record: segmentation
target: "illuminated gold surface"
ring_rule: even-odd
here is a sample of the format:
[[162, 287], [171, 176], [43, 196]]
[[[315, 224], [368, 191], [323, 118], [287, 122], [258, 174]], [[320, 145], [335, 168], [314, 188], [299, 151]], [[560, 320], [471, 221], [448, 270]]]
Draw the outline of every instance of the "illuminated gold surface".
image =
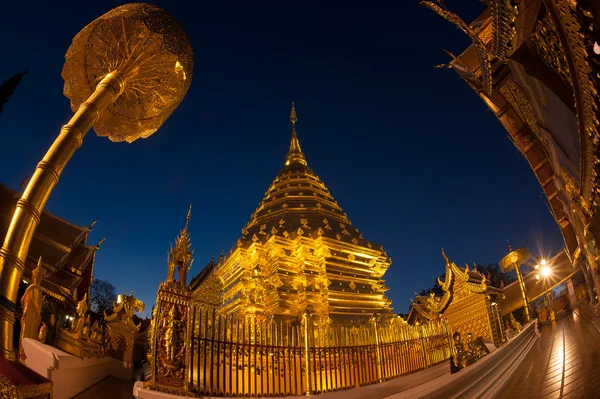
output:
[[20, 358], [23, 359], [25, 355], [23, 350], [22, 343], [24, 338], [28, 338], [37, 339], [40, 333], [40, 329], [42, 305], [42, 293], [40, 287], [44, 275], [42, 263], [42, 259], [40, 256], [37, 267], [32, 274], [32, 282], [27, 288], [21, 299], [22, 312], [23, 312], [21, 319], [21, 328], [19, 344], [20, 352]]
[[78, 302], [76, 315], [71, 328], [65, 329], [58, 326], [57, 331], [57, 339], [55, 345], [64, 350], [79, 357], [101, 357], [105, 355], [104, 340], [104, 328], [97, 320], [92, 324], [89, 312], [89, 301], [86, 293], [83, 299]]
[[100, 114], [93, 128], [99, 136], [106, 136], [112, 141], [118, 142], [123, 141], [131, 142], [139, 138], [147, 138], [156, 131], [182, 101], [191, 84], [193, 68], [193, 51], [185, 33], [173, 17], [159, 7], [135, 2], [114, 9], [90, 23], [76, 35], [67, 53], [62, 75], [65, 81], [64, 93], [71, 101], [72, 110], [76, 111], [94, 91], [101, 79], [109, 73], [118, 73], [124, 81], [123, 93]]
[[[144, 385], [151, 389], [174, 394], [186, 394], [190, 384], [187, 377], [190, 370], [190, 366], [192, 331], [194, 326], [191, 306], [192, 300], [192, 292], [186, 281], [187, 272], [193, 262], [188, 226], [191, 215], [191, 205], [186, 222], [185, 228], [181, 230], [179, 236], [176, 240], [176, 246], [170, 250], [168, 258], [168, 269], [167, 278], [159, 287], [156, 304], [153, 314], [150, 335], [150, 351], [149, 358], [151, 365], [152, 379]], [[179, 279], [175, 278], [176, 267], [179, 271]]]
[[360, 326], [332, 325], [325, 327], [316, 327], [309, 322], [310, 316], [305, 314], [297, 321], [286, 321], [266, 320], [254, 317], [221, 316], [214, 312], [200, 312], [201, 320], [192, 321], [205, 327], [191, 339], [190, 382], [190, 392], [198, 396], [281, 396], [315, 394], [359, 387], [384, 381], [422, 369], [445, 360], [450, 356], [449, 332], [446, 322], [441, 321], [415, 326], [396, 321], [392, 318], [379, 319], [375, 322]]
[[530, 254], [527, 248], [521, 248], [514, 251], [509, 247], [511, 252], [504, 257], [499, 263], [500, 266], [504, 272], [509, 271], [514, 269], [517, 276], [518, 284], [520, 288], [521, 294], [523, 300], [525, 323], [527, 323], [531, 320], [530, 313], [530, 307], [529, 302], [525, 288], [525, 284], [519, 267], [526, 262], [530, 258]]
[[384, 294], [387, 288], [382, 277], [392, 262], [380, 245], [366, 239], [350, 221], [324, 184], [307, 164], [305, 156], [301, 149], [296, 132], [297, 114], [293, 105], [290, 117], [292, 125], [292, 138], [283, 168], [269, 188], [260, 204], [243, 230], [235, 248], [215, 267], [215, 274], [222, 283], [222, 303], [218, 314], [240, 316], [248, 313], [264, 318], [273, 316], [277, 319], [298, 319], [306, 309], [310, 311], [312, 324], [324, 326], [332, 322], [365, 323], [376, 313], [389, 315], [392, 303]]
[[437, 280], [444, 293], [440, 298], [431, 294], [427, 297], [419, 296], [413, 301], [408, 318], [409, 323], [437, 320], [443, 317], [448, 323], [450, 330], [454, 333], [458, 332], [463, 337], [467, 337], [471, 333], [476, 338], [488, 339], [499, 346], [503, 341], [501, 321], [493, 308], [490, 295], [499, 293], [502, 291], [486, 285], [486, 278], [475, 270], [471, 271], [467, 265], [463, 270], [449, 259], [443, 250], [441, 250], [446, 262], [446, 270], [444, 280]]
[[124, 362], [128, 367], [132, 367], [133, 361], [132, 357], [134, 341], [141, 325], [134, 324], [133, 319], [135, 312], [143, 312], [145, 307], [143, 302], [137, 299], [132, 295], [118, 295], [117, 300], [114, 302], [112, 311], [108, 316], [105, 310], [104, 317], [107, 341], [106, 350], [107, 354], [115, 358]]
[[[138, 137], [146, 137], [157, 129], [184, 97], [190, 83], [193, 64], [191, 48], [183, 31], [171, 17], [158, 7], [138, 3], [118, 7], [91, 23], [77, 35], [67, 53], [63, 76], [65, 80], [65, 94], [70, 97], [75, 114], [61, 132], [38, 166], [18, 202], [0, 252], [0, 349], [3, 356], [14, 360], [12, 337], [18, 287], [33, 234], [40, 219], [42, 210], [69, 159], [81, 145], [87, 131], [94, 125], [99, 134], [109, 135], [113, 141], [126, 140], [131, 141]], [[170, 66], [163, 69], [163, 62]]]

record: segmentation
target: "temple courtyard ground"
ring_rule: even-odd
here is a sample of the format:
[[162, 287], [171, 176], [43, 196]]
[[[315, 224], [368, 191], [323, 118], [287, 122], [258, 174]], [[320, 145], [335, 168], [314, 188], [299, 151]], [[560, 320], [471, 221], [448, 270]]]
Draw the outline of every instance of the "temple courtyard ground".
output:
[[589, 312], [583, 309], [576, 309], [570, 314], [559, 316], [556, 324], [543, 327], [541, 336], [514, 374], [512, 382], [497, 399], [520, 398], [600, 398], [600, 319], [592, 320]]
[[[539, 398], [591, 398], [600, 397], [600, 319], [593, 320], [587, 310], [577, 309], [569, 314], [559, 314], [556, 323], [540, 327], [541, 335], [514, 374], [511, 381], [497, 398], [501, 399], [524, 398], [530, 399]], [[413, 393], [420, 386], [439, 377], [449, 374], [449, 364], [445, 362], [425, 370], [379, 384], [372, 385], [361, 388], [318, 395], [321, 399], [366, 399], [393, 398], [397, 399], [414, 397]], [[108, 398], [121, 399], [132, 398], [133, 382], [128, 382], [112, 377], [108, 377], [75, 397], [75, 399]]]

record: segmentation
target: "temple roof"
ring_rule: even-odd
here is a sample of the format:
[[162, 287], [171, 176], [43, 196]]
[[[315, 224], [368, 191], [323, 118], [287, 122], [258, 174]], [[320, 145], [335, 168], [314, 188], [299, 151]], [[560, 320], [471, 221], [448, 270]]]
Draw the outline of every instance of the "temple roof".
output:
[[453, 301], [457, 301], [466, 298], [472, 294], [482, 294], [486, 293], [499, 294], [502, 290], [489, 285], [485, 276], [474, 269], [472, 271], [467, 264], [464, 270], [458, 266], [447, 257], [442, 248], [442, 254], [446, 262], [446, 268], [444, 281], [438, 279], [438, 285], [442, 288], [443, 296], [435, 296], [433, 293], [428, 296], [421, 296], [417, 295], [414, 301], [412, 301], [408, 319], [410, 323], [418, 319], [425, 319], [430, 320], [445, 312]]
[[[41, 255], [45, 274], [41, 287], [43, 292], [65, 303], [69, 306], [75, 307], [77, 302], [73, 297], [73, 292], [77, 290], [77, 298], [81, 299], [88, 290], [91, 282], [94, 257], [98, 246], [90, 246], [86, 244], [88, 234], [92, 226], [84, 227], [75, 225], [47, 211], [42, 211], [41, 220], [34, 234], [26, 261], [26, 267], [22, 279], [30, 280], [32, 271], [37, 265], [37, 261]], [[17, 192], [0, 183], [0, 237], [3, 239], [8, 229], [17, 201], [20, 196]]]
[[364, 239], [361, 233], [352, 224], [338, 203], [333, 197], [325, 185], [308, 165], [304, 154], [301, 149], [296, 130], [297, 115], [293, 103], [290, 118], [292, 125], [292, 136], [289, 149], [282, 169], [272, 183], [248, 223], [242, 231], [241, 243], [257, 241], [263, 241], [274, 235], [294, 238], [300, 235], [316, 238], [322, 236], [347, 242], [379, 250], [383, 250], [380, 245]]

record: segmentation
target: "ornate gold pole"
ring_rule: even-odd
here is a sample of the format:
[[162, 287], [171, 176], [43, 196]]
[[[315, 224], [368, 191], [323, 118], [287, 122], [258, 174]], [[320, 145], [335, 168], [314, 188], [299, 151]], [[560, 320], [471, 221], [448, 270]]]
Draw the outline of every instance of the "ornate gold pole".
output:
[[375, 332], [376, 344], [377, 369], [378, 375], [378, 382], [382, 382], [382, 366], [380, 348], [380, 344], [378, 330], [378, 316], [379, 315], [375, 314], [373, 316], [373, 320]]
[[65, 95], [70, 98], [75, 114], [64, 127], [39, 164], [17, 204], [0, 252], [0, 354], [11, 361], [16, 359], [13, 347], [13, 330], [19, 281], [24, 270], [29, 247], [35, 230], [40, 221], [43, 209], [65, 166], [82, 143], [87, 132], [93, 125], [98, 135], [108, 136], [112, 141], [133, 141], [138, 138], [147, 137], [156, 131], [183, 99], [190, 85], [193, 66], [191, 47], [183, 30], [172, 17], [159, 7], [136, 3], [116, 8], [87, 25], [74, 39], [67, 53], [63, 74], [65, 81]]
[[531, 320], [529, 305], [524, 282], [520, 269], [519, 265], [515, 265], [514, 269], [516, 273], [523, 301], [524, 306], [525, 324], [529, 323]]
[[98, 85], [96, 90], [89, 99], [80, 106], [78, 111], [62, 129], [60, 134], [41, 161], [39, 162], [33, 175], [21, 197], [17, 202], [16, 208], [0, 252], [0, 328], [1, 350], [4, 357], [14, 360], [15, 356], [13, 349], [13, 328], [15, 321], [16, 300], [20, 280], [25, 267], [25, 262], [35, 229], [39, 223], [42, 211], [65, 166], [77, 149], [81, 147], [83, 138], [109, 104], [113, 103], [123, 91], [124, 83], [120, 76], [115, 73], [109, 73]]
[[312, 391], [311, 392], [310, 379], [310, 364], [309, 359], [310, 355], [309, 348], [309, 341], [308, 337], [309, 333], [309, 318], [310, 314], [307, 309], [302, 315], [304, 324], [304, 336], [305, 358], [305, 371], [306, 387], [305, 396], [310, 396]]
[[509, 243], [509, 253], [499, 262], [502, 272], [507, 272], [514, 268], [518, 281], [524, 306], [525, 320], [525, 325], [531, 321], [529, 305], [524, 282], [520, 269], [520, 266], [530, 258], [530, 254], [527, 248], [521, 248], [513, 251]]

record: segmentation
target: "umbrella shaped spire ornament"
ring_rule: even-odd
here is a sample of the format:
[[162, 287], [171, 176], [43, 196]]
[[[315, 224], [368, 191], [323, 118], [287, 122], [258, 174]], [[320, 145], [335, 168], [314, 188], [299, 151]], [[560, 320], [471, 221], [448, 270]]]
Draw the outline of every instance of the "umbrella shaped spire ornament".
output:
[[93, 126], [98, 136], [105, 136], [115, 142], [132, 142], [139, 138], [146, 138], [157, 131], [184, 98], [191, 84], [193, 69], [193, 52], [185, 31], [170, 14], [156, 6], [140, 3], [134, 3], [117, 7], [93, 21], [77, 34], [66, 54], [66, 60], [62, 73], [65, 82], [64, 93], [70, 100], [74, 114], [40, 162], [17, 204], [0, 253], [0, 353], [7, 359], [14, 360], [13, 339], [17, 291], [33, 234], [40, 220], [43, 209], [64, 168], [76, 150], [80, 147], [87, 132]]

